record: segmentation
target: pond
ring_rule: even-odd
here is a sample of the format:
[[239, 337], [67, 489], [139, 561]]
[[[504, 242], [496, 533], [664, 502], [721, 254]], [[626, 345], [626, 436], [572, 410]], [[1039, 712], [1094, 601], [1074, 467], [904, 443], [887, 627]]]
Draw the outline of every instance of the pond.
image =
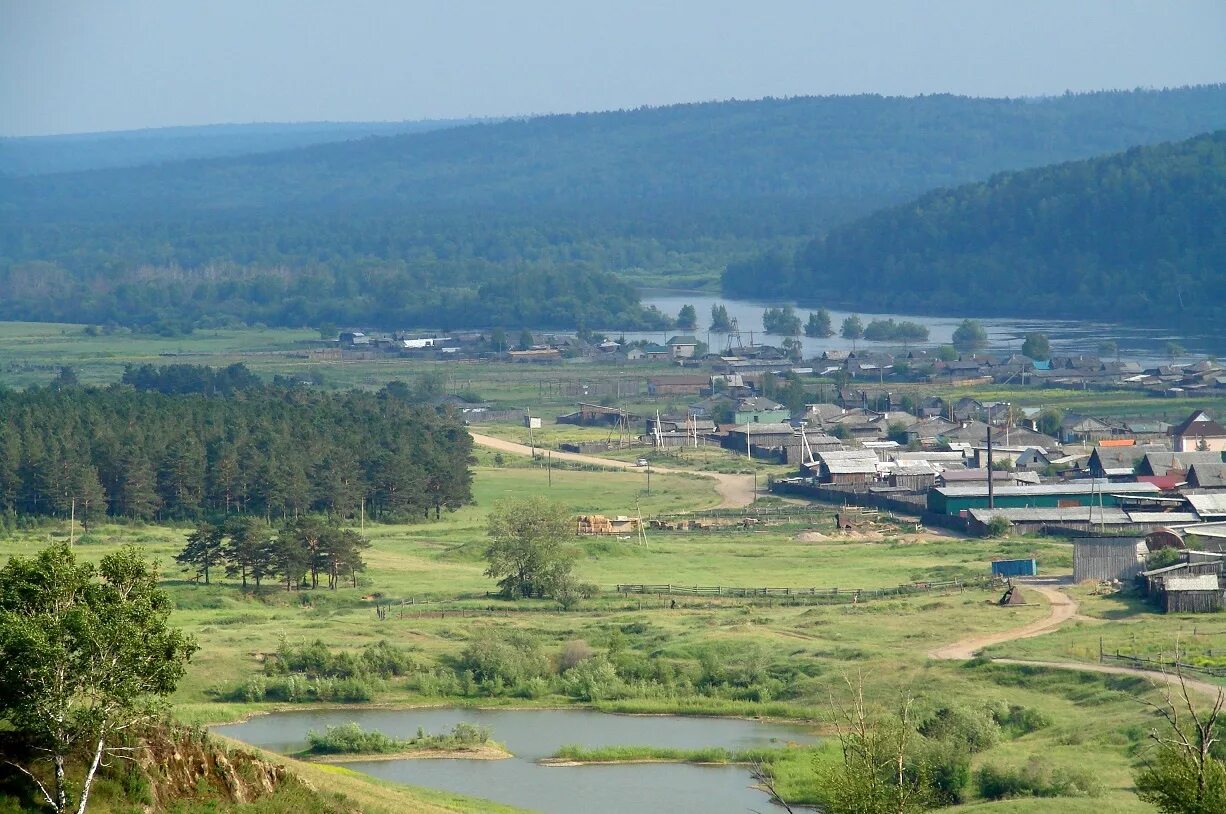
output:
[[439, 708], [398, 710], [376, 709], [297, 711], [260, 716], [241, 723], [213, 727], [214, 732], [273, 751], [292, 752], [306, 748], [306, 732], [355, 721], [366, 730], [376, 729], [394, 737], [409, 738], [421, 727], [432, 733], [444, 732], [461, 722], [483, 725], [516, 756], [505, 760], [426, 759], [354, 762], [345, 766], [383, 779], [481, 797], [543, 813], [618, 814], [629, 811], [645, 814], [728, 814], [770, 810], [766, 795], [753, 787], [747, 768], [739, 766], [700, 766], [681, 764], [636, 764], [551, 767], [536, 763], [567, 743], [585, 746], [646, 745], [681, 748], [723, 747], [731, 750], [816, 741], [811, 731], [803, 727], [741, 719], [615, 715], [582, 710], [490, 710]]
[[[1049, 336], [1054, 354], [1098, 354], [1103, 341], [1111, 340], [1117, 343], [1120, 358], [1150, 365], [1168, 362], [1167, 342], [1176, 341], [1188, 351], [1176, 361], [1189, 361], [1192, 355], [1210, 355], [1226, 357], [1226, 336], [1205, 331], [1182, 334], [1166, 329], [1094, 320], [1069, 320], [980, 318], [988, 336], [987, 352], [1006, 354], [1019, 352], [1026, 333], [1041, 332]], [[693, 333], [713, 350], [719, 351], [737, 343], [733, 337], [708, 331], [712, 304], [723, 304], [731, 317], [737, 319], [741, 342], [778, 345], [783, 337], [763, 334], [762, 313], [768, 307], [780, 307], [792, 304], [803, 323], [811, 309], [786, 302], [756, 302], [723, 298], [707, 292], [690, 292], [649, 289], [642, 292], [643, 305], [653, 305], [673, 317], [684, 304], [692, 304], [697, 311], [698, 327]], [[912, 348], [931, 348], [950, 343], [954, 331], [962, 321], [962, 317], [917, 316], [860, 311], [859, 315], [865, 325], [875, 319], [917, 322], [929, 329], [929, 341], [911, 344]], [[836, 336], [824, 338], [801, 337], [805, 358], [818, 357], [823, 351], [852, 349], [852, 343], [837, 336], [842, 320], [852, 312], [829, 309]], [[680, 331], [664, 332], [624, 332], [627, 338], [662, 343]], [[894, 350], [902, 345], [896, 342], [868, 342], [861, 340], [855, 344], [860, 349]], [[621, 331], [605, 331], [615, 337], [623, 335]]]

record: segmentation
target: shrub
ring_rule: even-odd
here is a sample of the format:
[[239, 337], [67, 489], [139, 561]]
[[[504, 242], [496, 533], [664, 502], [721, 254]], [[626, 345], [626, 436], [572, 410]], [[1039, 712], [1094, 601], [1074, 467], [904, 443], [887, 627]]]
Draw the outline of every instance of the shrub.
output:
[[1018, 797], [1098, 796], [1102, 790], [1098, 782], [1089, 771], [1065, 767], [1053, 767], [1049, 762], [1038, 756], [1032, 756], [1024, 766], [1015, 768], [984, 765], [975, 773], [976, 783], [980, 795], [986, 799], [995, 800]]
[[408, 747], [408, 742], [392, 738], [379, 731], [365, 731], [357, 724], [352, 722], [338, 726], [327, 726], [322, 734], [314, 729], [307, 732], [308, 752], [315, 754], [384, 754], [403, 750]]
[[993, 538], [999, 538], [1007, 536], [1012, 528], [1012, 524], [1007, 518], [1002, 515], [994, 515], [987, 525], [986, 530], [987, 536]]
[[572, 697], [584, 701], [595, 702], [616, 697], [621, 689], [621, 682], [614, 668], [605, 657], [601, 656], [585, 660], [564, 673], [562, 677], [564, 691]]
[[1038, 710], [1017, 705], [1009, 705], [1006, 709], [997, 710], [993, 712], [993, 717], [998, 725], [1011, 737], [1019, 737], [1047, 727], [1052, 723], [1048, 717]]
[[508, 686], [514, 686], [533, 677], [548, 673], [548, 662], [538, 642], [528, 634], [520, 631], [503, 632], [494, 630], [482, 632], [474, 638], [462, 652], [458, 664], [463, 682], [463, 673], [469, 673], [470, 681], [484, 684], [498, 679]]
[[990, 748], [999, 741], [1000, 730], [994, 718], [985, 711], [954, 707], [942, 707], [920, 725], [919, 730], [925, 737], [936, 740], [951, 741], [963, 745], [969, 753], [977, 753]]
[[558, 672], [564, 672], [576, 666], [581, 662], [594, 656], [594, 651], [586, 641], [580, 640], [573, 640], [564, 643], [558, 656]]

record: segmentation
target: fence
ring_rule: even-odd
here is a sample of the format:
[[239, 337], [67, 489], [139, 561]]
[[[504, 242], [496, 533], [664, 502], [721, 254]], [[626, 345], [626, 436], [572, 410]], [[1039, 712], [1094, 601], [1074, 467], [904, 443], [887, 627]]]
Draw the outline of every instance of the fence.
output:
[[1201, 666], [1189, 664], [1173, 660], [1151, 659], [1139, 656], [1121, 655], [1118, 651], [1114, 654], [1106, 653], [1100, 653], [1100, 663], [1112, 663], [1126, 665], [1135, 669], [1156, 672], [1171, 672], [1177, 670], [1220, 678], [1226, 678], [1226, 667]]
[[659, 585], [637, 584], [617, 584], [616, 591], [622, 594], [659, 594], [670, 595], [744, 598], [763, 597], [821, 601], [832, 603], [855, 602], [944, 591], [997, 587], [1003, 584], [1001, 580], [989, 578], [967, 580], [953, 580], [904, 584], [888, 588], [871, 589], [825, 588], [791, 588], [712, 586], [667, 584]]
[[925, 495], [880, 494], [868, 491], [864, 488], [856, 489], [834, 485], [819, 485], [811, 482], [775, 481], [770, 488], [772, 493], [802, 497], [838, 505], [852, 505], [870, 507], [918, 518], [926, 526], [937, 526], [964, 533], [970, 533], [971, 529], [969, 520], [960, 516], [939, 514], [927, 511]]

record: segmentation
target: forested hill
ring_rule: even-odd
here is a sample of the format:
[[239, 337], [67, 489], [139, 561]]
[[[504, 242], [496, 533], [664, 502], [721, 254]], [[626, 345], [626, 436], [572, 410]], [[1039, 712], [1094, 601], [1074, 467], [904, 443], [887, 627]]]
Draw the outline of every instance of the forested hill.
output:
[[624, 280], [681, 286], [714, 281], [724, 266], [773, 244], [794, 245], [841, 222], [932, 189], [986, 178], [996, 172], [1088, 156], [1226, 127], [1226, 85], [1184, 89], [1075, 95], [1033, 100], [858, 96], [710, 103], [606, 113], [540, 117], [241, 157], [0, 181], [0, 318], [186, 325], [218, 320], [290, 325], [329, 323], [372, 327], [461, 326], [629, 328], [659, 321], [639, 310]]
[[478, 119], [456, 119], [395, 122], [334, 122], [266, 123], [171, 127], [124, 131], [0, 138], [0, 175], [32, 175], [135, 166], [185, 160], [272, 152], [318, 144], [433, 130], [478, 123]]
[[1202, 328], [1226, 320], [1226, 129], [1181, 142], [1134, 149], [1112, 156], [996, 176], [986, 182], [930, 193], [909, 204], [875, 213], [812, 242], [792, 259], [782, 254], [728, 269], [725, 282], [729, 291], [757, 291], [763, 279], [774, 280], [776, 293], [889, 309], [980, 314], [1064, 316], [1097, 319], [1147, 320], [1172, 325], [1195, 318]]

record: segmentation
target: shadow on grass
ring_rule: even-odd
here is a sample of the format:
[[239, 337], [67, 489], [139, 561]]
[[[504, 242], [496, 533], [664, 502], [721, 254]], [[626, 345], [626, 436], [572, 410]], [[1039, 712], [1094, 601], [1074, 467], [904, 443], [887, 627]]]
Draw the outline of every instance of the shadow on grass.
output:
[[1116, 592], [1102, 597], [1102, 601], [1107, 605], [1104, 609], [1096, 610], [1095, 617], [1107, 620], [1119, 620], [1128, 619], [1143, 615], [1154, 614], [1158, 612], [1157, 606], [1151, 602], [1138, 590], [1132, 589]]

